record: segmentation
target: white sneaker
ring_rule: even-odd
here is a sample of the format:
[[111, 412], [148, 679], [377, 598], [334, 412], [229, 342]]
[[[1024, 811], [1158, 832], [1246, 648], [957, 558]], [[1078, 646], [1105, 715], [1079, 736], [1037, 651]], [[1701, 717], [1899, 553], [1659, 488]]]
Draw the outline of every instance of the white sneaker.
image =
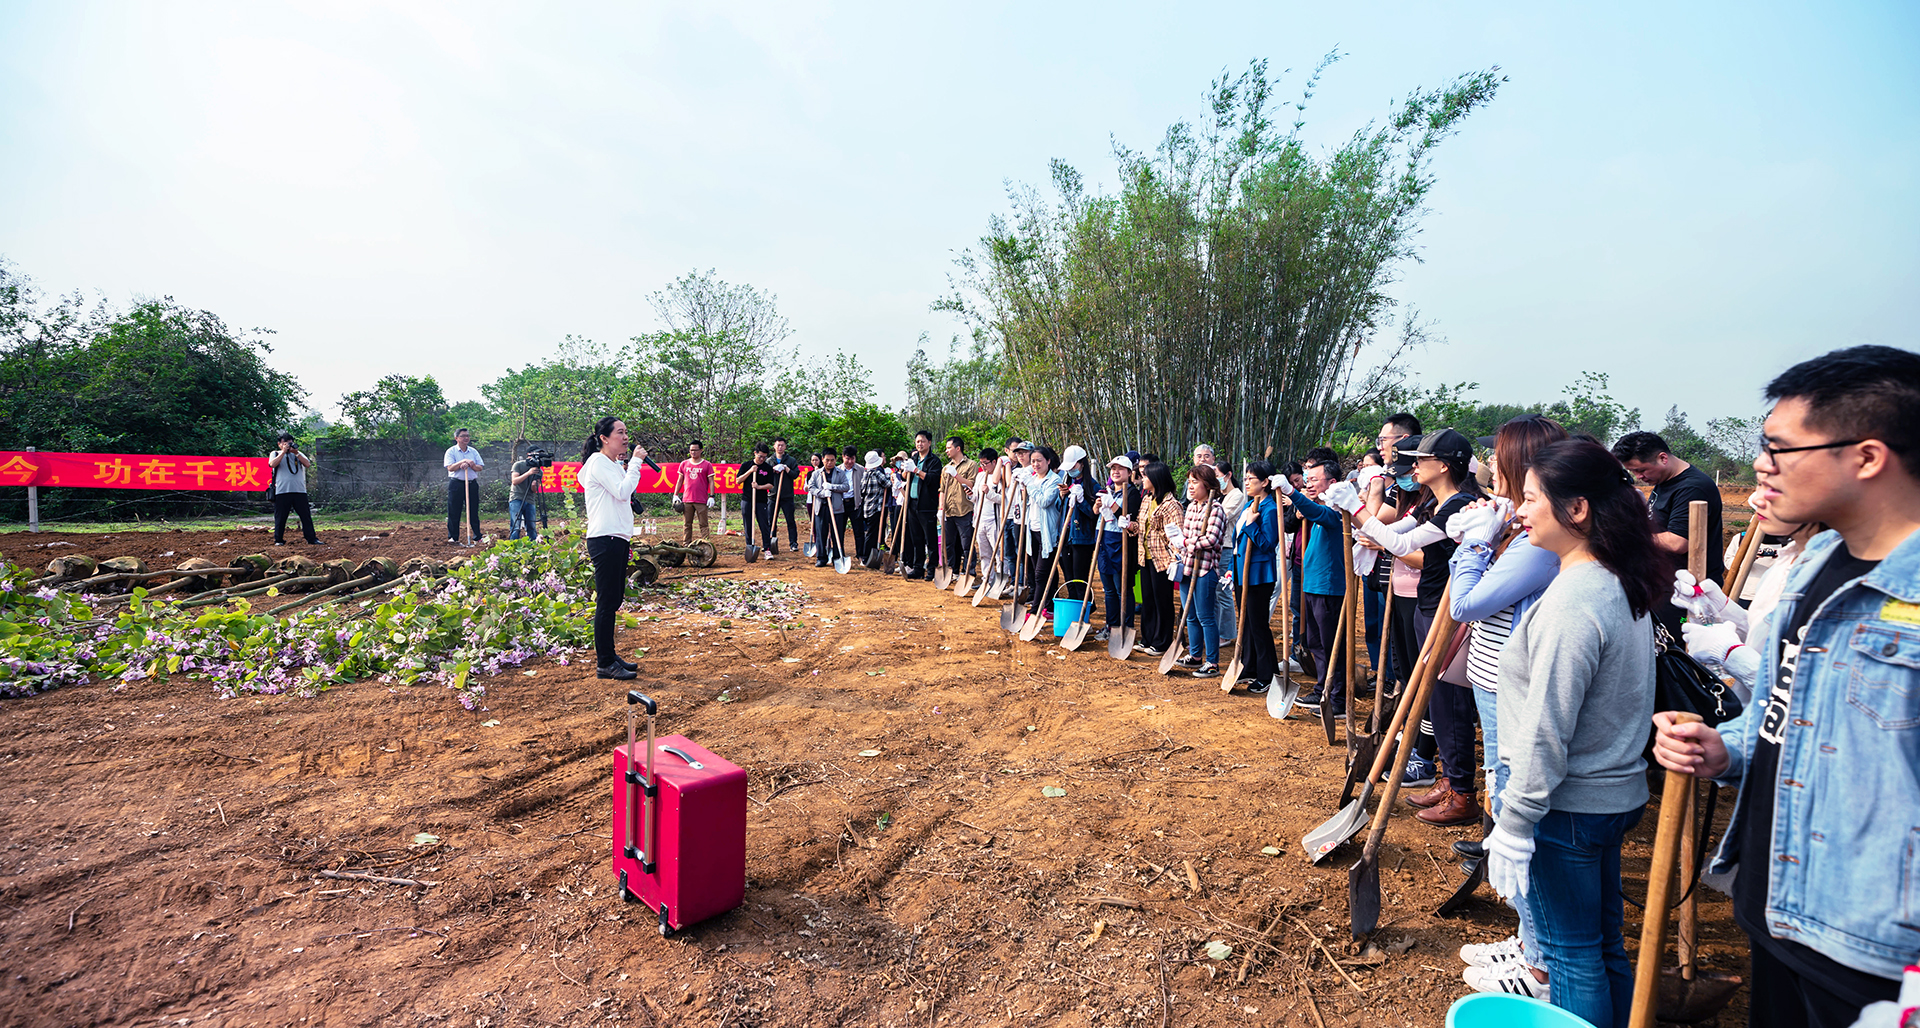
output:
[[1459, 951], [1459, 958], [1468, 965], [1483, 968], [1495, 967], [1522, 958], [1522, 946], [1516, 935], [1496, 942], [1464, 945]]
[[1550, 984], [1537, 981], [1529, 967], [1522, 961], [1514, 960], [1492, 968], [1468, 967], [1463, 970], [1463, 980], [1478, 992], [1519, 995], [1550, 1002]]

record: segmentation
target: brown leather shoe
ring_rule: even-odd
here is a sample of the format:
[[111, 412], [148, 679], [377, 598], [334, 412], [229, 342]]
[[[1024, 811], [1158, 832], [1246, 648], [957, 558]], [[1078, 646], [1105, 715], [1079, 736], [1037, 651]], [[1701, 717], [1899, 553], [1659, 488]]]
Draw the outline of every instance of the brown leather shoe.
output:
[[1414, 807], [1424, 809], [1445, 803], [1455, 795], [1449, 779], [1443, 776], [1429, 791], [1406, 797], [1406, 802]]
[[1483, 816], [1483, 811], [1475, 794], [1454, 791], [1446, 802], [1421, 811], [1415, 816], [1422, 822], [1436, 826], [1450, 826], [1478, 824]]

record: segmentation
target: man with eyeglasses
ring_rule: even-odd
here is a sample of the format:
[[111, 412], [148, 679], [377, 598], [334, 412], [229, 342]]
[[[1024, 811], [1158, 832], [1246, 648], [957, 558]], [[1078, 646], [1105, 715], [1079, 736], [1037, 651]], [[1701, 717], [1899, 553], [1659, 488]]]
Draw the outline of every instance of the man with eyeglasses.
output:
[[[1690, 502], [1703, 499], [1708, 505], [1706, 553], [1708, 577], [1719, 583], [1724, 579], [1725, 567], [1722, 540], [1722, 506], [1719, 488], [1712, 478], [1688, 462], [1670, 453], [1668, 443], [1655, 432], [1637, 431], [1625, 435], [1611, 448], [1614, 455], [1632, 475], [1653, 488], [1649, 503], [1657, 545], [1675, 557], [1676, 566], [1684, 566], [1688, 547]], [[1682, 612], [1671, 603], [1663, 603], [1654, 611], [1656, 619], [1677, 642], [1681, 636]]]
[[[1752, 940], [1750, 1025], [1852, 1025], [1866, 1005], [1896, 1000], [1903, 967], [1920, 963], [1920, 711], [1920, 355], [1887, 347], [1861, 345], [1802, 362], [1771, 382], [1763, 448], [1754, 464], [1770, 515], [1786, 522], [1828, 524], [1793, 566], [1780, 603], [1750, 630], [1746, 643], [1761, 653], [1753, 705], [1716, 729], [1656, 713], [1655, 757], [1667, 768], [1739, 787], [1734, 812], [1711, 870], [1721, 874], [1739, 865], [1733, 888], [1734, 919]], [[1726, 602], [1709, 592], [1689, 603], [1696, 619], [1719, 619]]]
[[1381, 453], [1383, 465], [1393, 463], [1395, 458], [1394, 449], [1399, 442], [1411, 436], [1422, 434], [1421, 421], [1414, 415], [1405, 411], [1391, 415], [1384, 423], [1375, 441]]

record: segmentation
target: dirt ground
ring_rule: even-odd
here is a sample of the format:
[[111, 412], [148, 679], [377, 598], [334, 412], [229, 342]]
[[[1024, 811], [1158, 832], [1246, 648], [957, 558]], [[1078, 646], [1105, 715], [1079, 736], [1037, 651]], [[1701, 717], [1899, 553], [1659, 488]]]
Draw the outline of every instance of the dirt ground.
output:
[[[1457, 947], [1507, 936], [1513, 920], [1484, 887], [1459, 919], [1432, 913], [1462, 880], [1448, 844], [1478, 832], [1428, 828], [1397, 811], [1382, 850], [1382, 921], [1369, 949], [1350, 940], [1346, 878], [1357, 844], [1315, 868], [1298, 840], [1335, 810], [1345, 757], [1312, 721], [1272, 721], [1258, 698], [1154, 671], [1152, 662], [1015, 642], [999, 630], [998, 610], [862, 569], [841, 577], [793, 554], [742, 570], [735, 536], [715, 570], [801, 581], [813, 594], [798, 631], [684, 614], [620, 633], [623, 652], [645, 648], [639, 685], [661, 702], [661, 733], [683, 733], [749, 770], [748, 892], [742, 908], [662, 939], [647, 908], [622, 903], [609, 869], [611, 751], [626, 738], [621, 684], [596, 680], [590, 662], [536, 661], [489, 684], [487, 711], [466, 713], [445, 690], [356, 683], [311, 700], [285, 696], [216, 700], [205, 683], [73, 688], [0, 704], [0, 772], [8, 786], [0, 832], [0, 1023], [11, 1025], [580, 1025], [603, 1022], [711, 1026], [932, 1025], [1440, 1025], [1462, 985]], [[38, 567], [49, 552], [173, 559], [275, 550], [250, 533], [0, 536], [0, 554]], [[327, 556], [447, 554], [442, 525], [425, 522], [377, 532], [331, 533]], [[1745, 976], [1745, 946], [1722, 895], [1703, 890], [1703, 965]], [[1641, 897], [1655, 816], [1651, 810], [1625, 849], [1629, 896]], [[412, 886], [322, 876], [331, 871], [416, 880]], [[1235, 950], [1219, 962], [1202, 952], [1215, 939]], [[1639, 936], [1638, 910], [1627, 908], [1629, 950]], [[1744, 994], [1722, 1020], [1743, 1020]]]

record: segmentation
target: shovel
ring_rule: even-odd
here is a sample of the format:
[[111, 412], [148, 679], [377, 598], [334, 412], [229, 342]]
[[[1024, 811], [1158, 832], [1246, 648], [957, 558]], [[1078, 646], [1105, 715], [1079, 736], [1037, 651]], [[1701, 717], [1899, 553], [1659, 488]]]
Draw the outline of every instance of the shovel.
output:
[[1398, 695], [1387, 687], [1392, 683], [1392, 656], [1390, 648], [1393, 606], [1392, 596], [1388, 596], [1383, 618], [1380, 639], [1381, 667], [1375, 668], [1376, 694], [1369, 733], [1356, 741], [1341, 799], [1343, 805], [1351, 799], [1355, 787], [1360, 784], [1358, 771], [1372, 762], [1379, 751], [1387, 721], [1392, 718]]
[[[1378, 925], [1380, 898], [1378, 858], [1390, 814], [1398, 795], [1417, 732], [1402, 730], [1392, 763], [1387, 765], [1392, 771], [1387, 791], [1376, 812], [1361, 859], [1349, 871], [1349, 902], [1352, 935], [1357, 939], [1371, 933]], [[1404, 727], [1416, 725], [1425, 711], [1431, 691], [1440, 671], [1438, 659], [1451, 641], [1456, 626], [1450, 614], [1450, 596], [1444, 593], [1423, 649], [1423, 657], [1415, 673], [1411, 696], [1395, 720]]]
[[840, 537], [838, 526], [834, 524], [830, 510], [828, 516], [829, 525], [832, 526], [831, 539], [835, 556], [832, 561], [833, 568], [839, 574], [844, 575], [850, 572], [853, 562], [851, 556], [843, 552]]
[[1349, 751], [1348, 760], [1350, 766], [1357, 761], [1357, 738], [1353, 728], [1353, 712], [1357, 705], [1357, 684], [1362, 678], [1358, 660], [1364, 651], [1365, 630], [1363, 610], [1364, 598], [1361, 584], [1354, 569], [1351, 514], [1343, 513], [1343, 555], [1345, 568], [1347, 645], [1345, 665], [1347, 707], [1344, 726]]
[[883, 550], [879, 570], [884, 574], [891, 575], [897, 567], [897, 556], [903, 541], [908, 509], [902, 506], [897, 508], [896, 531], [892, 546]]
[[[1017, 545], [1014, 575], [1012, 581], [1003, 591], [1004, 597], [1010, 601], [1002, 607], [1001, 624], [1004, 631], [1014, 634], [1020, 626], [1020, 606], [1018, 602], [1018, 583], [1021, 572], [1026, 569], [1030, 575], [1030, 562], [1027, 558], [1024, 545]], [[1015, 536], [1023, 544], [1025, 539]]]
[[1039, 613], [1041, 598], [1054, 594], [1054, 584], [1061, 571], [1061, 554], [1057, 546], [1051, 562], [1052, 567], [1050, 572], [1045, 591], [1034, 594], [1025, 623], [1022, 625], [1019, 635], [1020, 641], [1031, 642], [1036, 638], [1044, 622], [1044, 617]]
[[[1323, 684], [1320, 708], [1320, 718], [1329, 747], [1337, 741], [1336, 721], [1332, 708], [1331, 689], [1334, 683], [1335, 662], [1344, 662], [1341, 650], [1346, 644], [1351, 620], [1349, 603], [1352, 599], [1350, 595], [1343, 597], [1335, 633], [1328, 652], [1327, 666], [1322, 669]], [[1353, 704], [1350, 694], [1347, 698], [1349, 707]], [[1341, 673], [1346, 674], [1345, 668], [1341, 668]]]
[[[1345, 792], [1342, 796], [1343, 808], [1331, 818], [1302, 837], [1302, 845], [1311, 861], [1318, 863], [1367, 824], [1366, 804], [1386, 767], [1390, 750], [1377, 749], [1367, 765], [1368, 769], [1359, 797], [1349, 802]], [[1410, 707], [1404, 703], [1394, 714], [1388, 731], [1389, 735], [1399, 734], [1403, 730]], [[1432, 636], [1422, 652], [1414, 677], [1417, 681], [1422, 679], [1431, 654]], [[1390, 794], [1380, 809], [1385, 811], [1393, 799]], [[1363, 766], [1356, 761], [1355, 770]], [[1397, 775], [1393, 791], [1397, 791]]]
[[1271, 682], [1267, 696], [1267, 710], [1272, 718], [1281, 719], [1289, 718], [1300, 687], [1291, 674], [1291, 622], [1289, 568], [1289, 556], [1283, 541], [1276, 555], [1277, 581], [1280, 614], [1279, 643], [1275, 681]]
[[1231, 692], [1237, 683], [1243, 668], [1242, 656], [1245, 648], [1245, 627], [1249, 617], [1245, 607], [1246, 592], [1246, 581], [1250, 566], [1251, 550], [1249, 545], [1243, 554], [1238, 580], [1239, 590], [1237, 607], [1241, 613], [1236, 622], [1236, 632], [1233, 642], [1234, 654], [1222, 673], [1221, 692]]
[[956, 596], [965, 598], [972, 589], [977, 579], [967, 570], [977, 548], [976, 541], [978, 531], [970, 532], [962, 552], [961, 571], [955, 578], [953, 589]]
[[1084, 642], [1090, 629], [1090, 614], [1092, 606], [1090, 582], [1083, 582], [1083, 598], [1077, 601], [1080, 605], [1075, 621], [1069, 628], [1060, 645], [1068, 651], [1077, 651]]
[[1124, 614], [1131, 596], [1133, 572], [1130, 566], [1127, 534], [1124, 530], [1121, 534], [1122, 568], [1120, 583], [1121, 609], [1123, 613], [1122, 623], [1115, 626], [1110, 632], [1108, 643], [1108, 655], [1114, 659], [1124, 661], [1129, 659], [1137, 638], [1135, 630], [1130, 624], [1126, 624]]
[[[1487, 876], [1485, 856], [1463, 862], [1462, 869], [1466, 875], [1466, 879], [1447, 900], [1436, 909], [1436, 916], [1450, 917], [1459, 912], [1471, 899], [1480, 884], [1485, 883]], [[1482, 843], [1491, 832], [1493, 823], [1490, 816], [1482, 816]]]
[[1187, 653], [1187, 604], [1193, 602], [1193, 571], [1187, 571], [1187, 581], [1179, 583], [1187, 588], [1180, 595], [1180, 620], [1175, 623], [1179, 626], [1173, 630], [1173, 641], [1167, 645], [1167, 652], [1160, 656], [1160, 674], [1169, 675], [1173, 673], [1173, 668]]
[[952, 573], [945, 560], [944, 519], [944, 511], [942, 510], [936, 523], [936, 546], [931, 549], [938, 564], [932, 575], [933, 586], [938, 590], [944, 591], [951, 585]]
[[[1664, 938], [1682, 835], [1693, 832], [1686, 816], [1694, 785], [1693, 776], [1667, 769], [1664, 783], [1653, 853], [1648, 874], [1648, 889], [1630, 1010], [1630, 1028], [1653, 1028], [1660, 991], [1660, 964], [1664, 954]], [[1674, 712], [1674, 723], [1701, 721], [1699, 716], [1686, 712]]]
[[1006, 533], [1004, 521], [999, 525], [999, 533], [991, 552], [991, 570], [984, 574], [973, 594], [972, 605], [978, 607], [991, 596], [996, 597], [1000, 594], [1000, 584], [1005, 574], [1000, 570], [1003, 559], [1002, 549]]

